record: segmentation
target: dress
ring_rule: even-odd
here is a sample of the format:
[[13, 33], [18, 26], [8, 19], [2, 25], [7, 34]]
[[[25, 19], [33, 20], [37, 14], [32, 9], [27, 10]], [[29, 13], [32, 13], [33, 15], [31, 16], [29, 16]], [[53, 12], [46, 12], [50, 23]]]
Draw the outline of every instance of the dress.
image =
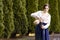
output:
[[[43, 20], [43, 22], [41, 19], [41, 23], [40, 21], [37, 25], [36, 23], [35, 32], [35, 40], [49, 40], [49, 33], [48, 28], [50, 24], [51, 18], [50, 14], [48, 13], [45, 14], [47, 15], [42, 16], [42, 11], [38, 11], [38, 12], [33, 13], [30, 15], [36, 19], [36, 17], [44, 19]], [[43, 26], [44, 29], [40, 28]]]
[[[35, 40], [49, 40], [49, 33], [48, 28], [46, 29], [41, 29], [41, 27], [42, 23], [40, 21], [40, 23], [36, 25], [35, 32]], [[44, 23], [43, 25], [45, 25]]]

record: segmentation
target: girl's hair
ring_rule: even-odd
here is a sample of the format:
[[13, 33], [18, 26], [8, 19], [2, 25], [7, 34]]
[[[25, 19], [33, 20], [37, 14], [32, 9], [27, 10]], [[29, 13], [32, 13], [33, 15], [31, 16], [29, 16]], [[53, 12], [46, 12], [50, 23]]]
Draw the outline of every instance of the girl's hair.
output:
[[49, 8], [49, 4], [45, 4], [43, 7], [43, 9], [45, 9], [47, 5]]

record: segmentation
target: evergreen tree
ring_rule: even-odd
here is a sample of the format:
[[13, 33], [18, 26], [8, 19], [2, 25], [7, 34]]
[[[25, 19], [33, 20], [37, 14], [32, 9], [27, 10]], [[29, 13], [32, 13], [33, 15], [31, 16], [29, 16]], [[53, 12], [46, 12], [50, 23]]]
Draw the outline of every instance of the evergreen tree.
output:
[[46, 4], [49, 4], [49, 0], [44, 0], [45, 5]]
[[38, 8], [39, 10], [43, 10], [43, 6], [45, 3], [45, 1], [43, 0], [38, 0]]
[[25, 34], [24, 35], [28, 32], [28, 22], [27, 17], [25, 13], [26, 13], [26, 7], [25, 9], [26, 5], [26, 0], [13, 0], [13, 4], [14, 2], [13, 6], [14, 12], [14, 18], [15, 16], [14, 20], [15, 28], [15, 33]]
[[4, 29], [5, 33], [6, 34], [4, 34], [6, 38], [10, 38], [11, 35], [14, 30], [14, 22], [13, 18], [14, 20], [13, 9], [12, 10], [13, 5], [12, 0], [3, 0], [4, 8], [3, 7], [4, 13], [4, 19], [5, 31]]
[[4, 24], [3, 15], [3, 0], [0, 0], [0, 38], [3, 36], [4, 32], [4, 27], [5, 29], [3, 22]]
[[58, 1], [58, 6], [57, 4], [59, 15], [58, 14], [59, 18], [59, 25], [58, 29], [59, 29], [58, 31], [60, 32], [60, 29], [59, 30], [60, 27], [60, 3], [59, 5], [60, 1], [60, 0], [56, 0]]
[[55, 32], [59, 32], [59, 17], [58, 6], [58, 0], [49, 0], [50, 8], [51, 20], [51, 24], [50, 31]]
[[26, 0], [27, 3], [26, 4], [27, 13], [27, 17], [29, 22], [28, 23], [28, 34], [30, 32], [34, 32], [35, 27], [34, 26], [33, 21], [35, 20], [31, 17], [31, 13], [33, 13], [37, 11], [38, 9], [38, 0]]

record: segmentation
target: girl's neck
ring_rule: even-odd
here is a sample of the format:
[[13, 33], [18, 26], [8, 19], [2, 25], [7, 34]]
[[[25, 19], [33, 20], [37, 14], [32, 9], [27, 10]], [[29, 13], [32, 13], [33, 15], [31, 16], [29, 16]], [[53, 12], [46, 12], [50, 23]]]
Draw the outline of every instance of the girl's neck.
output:
[[45, 14], [49, 12], [48, 11], [43, 10], [44, 15]]

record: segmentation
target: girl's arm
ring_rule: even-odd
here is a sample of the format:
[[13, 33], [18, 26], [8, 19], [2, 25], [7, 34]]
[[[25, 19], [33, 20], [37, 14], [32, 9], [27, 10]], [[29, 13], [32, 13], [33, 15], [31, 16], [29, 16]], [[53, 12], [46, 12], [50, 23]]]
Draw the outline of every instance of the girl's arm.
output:
[[31, 14], [31, 17], [34, 17], [35, 19], [39, 19], [39, 15], [37, 15], [41, 12], [39, 11], [36, 12]]

